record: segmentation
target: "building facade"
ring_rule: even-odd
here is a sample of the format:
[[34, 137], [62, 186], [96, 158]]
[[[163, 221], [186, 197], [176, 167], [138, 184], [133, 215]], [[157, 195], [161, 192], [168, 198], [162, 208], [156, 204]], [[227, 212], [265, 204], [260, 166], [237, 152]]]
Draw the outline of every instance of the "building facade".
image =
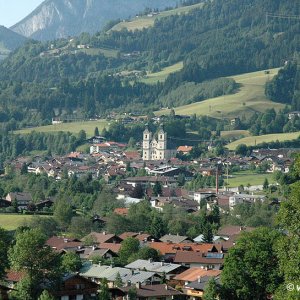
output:
[[143, 160], [165, 160], [175, 156], [176, 154], [176, 150], [168, 149], [167, 144], [167, 133], [161, 128], [158, 132], [157, 137], [153, 136], [153, 134], [146, 128], [144, 132], [143, 133]]

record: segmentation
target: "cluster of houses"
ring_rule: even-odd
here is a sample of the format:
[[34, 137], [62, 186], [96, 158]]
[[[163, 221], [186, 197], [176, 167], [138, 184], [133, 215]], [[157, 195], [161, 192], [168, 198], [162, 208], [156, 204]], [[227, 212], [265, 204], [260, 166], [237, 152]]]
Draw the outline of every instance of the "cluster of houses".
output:
[[[221, 210], [227, 211], [233, 208], [237, 203], [252, 203], [265, 200], [265, 196], [246, 193], [247, 187], [243, 190], [224, 188], [206, 188], [189, 191], [183, 188], [180, 178], [187, 182], [199, 174], [203, 176], [215, 176], [217, 187], [219, 176], [227, 177], [227, 166], [234, 166], [241, 170], [247, 170], [251, 164], [257, 167], [267, 162], [268, 168], [267, 172], [281, 171], [287, 173], [293, 161], [292, 154], [296, 149], [279, 149], [275, 150], [267, 149], [254, 150], [251, 156], [247, 157], [234, 156], [230, 157], [225, 157], [202, 158], [195, 161], [183, 161], [173, 156], [177, 152], [187, 154], [192, 150], [192, 146], [179, 146], [176, 151], [168, 149], [166, 133], [161, 129], [155, 136], [145, 129], [142, 153], [138, 151], [126, 151], [127, 144], [106, 141], [101, 137], [94, 137], [90, 139], [90, 155], [78, 152], [72, 152], [65, 156], [47, 158], [47, 159], [38, 156], [33, 159], [19, 157], [11, 163], [17, 171], [21, 171], [25, 164], [29, 173], [42, 174], [52, 177], [56, 180], [61, 180], [63, 175], [72, 176], [80, 178], [89, 174], [95, 179], [102, 178], [109, 184], [114, 182], [114, 191], [118, 199], [124, 199], [126, 206], [140, 201], [145, 198], [149, 200], [154, 208], [162, 211], [165, 204], [169, 204], [175, 207], [180, 207], [189, 212], [194, 212], [200, 209], [201, 200], [205, 200], [208, 209], [213, 205], [219, 205]], [[23, 210], [29, 207], [39, 210], [51, 207], [55, 199], [40, 199], [34, 203], [30, 191], [15, 193], [9, 193], [4, 199], [0, 199], [0, 208], [17, 205], [19, 210]], [[158, 195], [154, 193], [153, 187], [158, 184], [162, 187]], [[137, 196], [134, 191], [139, 186], [143, 192], [142, 196]], [[249, 192], [252, 189], [248, 187]]]
[[[55, 236], [49, 238], [46, 244], [61, 255], [71, 252], [76, 253], [82, 261], [82, 267], [77, 274], [65, 274], [62, 285], [60, 290], [55, 292], [55, 296], [62, 300], [73, 299], [94, 299], [101, 288], [102, 279], [107, 279], [111, 299], [127, 299], [132, 288], [136, 294], [136, 299], [203, 299], [205, 288], [209, 280], [213, 278], [219, 282], [225, 258], [229, 249], [233, 247], [238, 236], [244, 231], [250, 231], [254, 228], [243, 228], [236, 226], [229, 226], [221, 229], [214, 238], [214, 243], [210, 244], [202, 243], [200, 236], [192, 240], [185, 236], [167, 234], [159, 239], [155, 238], [147, 233], [125, 232], [120, 235], [110, 234], [106, 232], [92, 232], [81, 240]], [[137, 239], [142, 247], [146, 246], [156, 250], [161, 258], [155, 261], [151, 259], [138, 259], [122, 267], [113, 265], [113, 258], [118, 256], [124, 240], [129, 237]], [[7, 271], [6, 280], [9, 288], [13, 288], [22, 278], [22, 272]], [[107, 263], [93, 263], [94, 258], [101, 259]], [[86, 241], [91, 241], [88, 246]]]

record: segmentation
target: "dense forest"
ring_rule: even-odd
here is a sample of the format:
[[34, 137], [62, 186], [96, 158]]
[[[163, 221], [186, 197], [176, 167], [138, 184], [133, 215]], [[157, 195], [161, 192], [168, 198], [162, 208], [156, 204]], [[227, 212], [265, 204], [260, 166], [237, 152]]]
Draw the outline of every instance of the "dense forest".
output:
[[[103, 54], [91, 55], [83, 51], [70, 51], [71, 41], [63, 39], [44, 43], [31, 41], [16, 51], [0, 65], [0, 98], [2, 113], [1, 118], [2, 122], [12, 118], [32, 124], [39, 124], [44, 120], [49, 121], [53, 115], [54, 108], [60, 110], [77, 111], [88, 117], [94, 115], [104, 116], [111, 109], [127, 110], [150, 111], [168, 105], [180, 105], [201, 100], [227, 92], [220, 90], [220, 82], [212, 80], [219, 77], [283, 65], [285, 61], [292, 59], [295, 52], [299, 50], [299, 21], [294, 19], [266, 18], [266, 13], [300, 14], [299, 7], [295, 1], [265, 1], [253, 0], [249, 1], [227, 0], [207, 2], [202, 9], [193, 10], [188, 14], [170, 16], [156, 20], [154, 27], [138, 31], [103, 31], [91, 36], [85, 33], [74, 39], [76, 44], [88, 45], [92, 48], [113, 49], [117, 51], [116, 55], [107, 56]], [[184, 66], [181, 71], [170, 75], [165, 82], [150, 86], [139, 82], [137, 77], [130, 80], [115, 76], [121, 70], [137, 70], [142, 71], [157, 70], [183, 60]], [[228, 93], [235, 91], [231, 83], [225, 83], [229, 86]], [[192, 97], [185, 97], [186, 90], [191, 91]], [[211, 94], [206, 91], [212, 89]]]
[[266, 87], [265, 92], [268, 98], [274, 101], [283, 103], [290, 104], [294, 110], [300, 110], [300, 58], [296, 58], [295, 60], [286, 63], [285, 67], [279, 71], [278, 75], [274, 77], [271, 81], [267, 83]]

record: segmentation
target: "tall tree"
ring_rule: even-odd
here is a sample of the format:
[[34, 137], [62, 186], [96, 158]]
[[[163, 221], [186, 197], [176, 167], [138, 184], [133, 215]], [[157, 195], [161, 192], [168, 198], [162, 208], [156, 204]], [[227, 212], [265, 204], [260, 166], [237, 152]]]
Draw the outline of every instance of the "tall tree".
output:
[[55, 283], [60, 274], [60, 257], [50, 247], [45, 245], [46, 237], [39, 229], [29, 229], [18, 233], [16, 236], [16, 241], [14, 246], [9, 251], [9, 258], [12, 268], [18, 271], [26, 272], [26, 282], [25, 286], [26, 292], [33, 299], [37, 299], [43, 284], [47, 283], [50, 286]]
[[8, 234], [4, 229], [0, 228], [0, 280], [4, 278], [6, 268], [8, 267], [8, 258], [7, 253], [8, 255], [8, 250], [10, 243], [9, 235]]
[[109, 291], [108, 283], [106, 278], [103, 278], [101, 281], [101, 286], [99, 296], [99, 300], [109, 300], [111, 299]]
[[[288, 234], [280, 238], [277, 248], [277, 252], [279, 257], [280, 269], [284, 276], [284, 282], [277, 290], [275, 299], [278, 300], [280, 299], [293, 300], [299, 299], [299, 292], [297, 289], [291, 290], [286, 290], [289, 284], [295, 287], [299, 285], [300, 273], [300, 233], [299, 229], [300, 211], [300, 180], [291, 185], [291, 191], [289, 196], [286, 201], [282, 202], [278, 215], [278, 220], [282, 228], [288, 232]], [[294, 164], [295, 175], [299, 178], [300, 172], [300, 157], [299, 155]]]
[[225, 258], [224, 267], [221, 277], [225, 296], [225, 299], [240, 300], [238, 299], [249, 300], [262, 300], [267, 299], [267, 296], [273, 294], [282, 281], [282, 276], [280, 275], [278, 259], [275, 252], [275, 245], [280, 235], [278, 232], [269, 228], [259, 228], [252, 232], [243, 233], [237, 241], [235, 246], [231, 248], [227, 257]]

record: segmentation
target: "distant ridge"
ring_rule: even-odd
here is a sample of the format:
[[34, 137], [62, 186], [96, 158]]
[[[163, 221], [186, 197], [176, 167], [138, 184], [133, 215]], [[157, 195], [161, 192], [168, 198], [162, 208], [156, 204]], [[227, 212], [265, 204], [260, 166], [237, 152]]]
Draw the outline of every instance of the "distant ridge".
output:
[[83, 32], [95, 33], [101, 29], [108, 21], [118, 19], [125, 19], [138, 13], [145, 10], [145, 8], [162, 9], [175, 6], [179, 0], [90, 0], [46, 0], [31, 13], [18, 23], [11, 27], [12, 30], [24, 36], [39, 40], [48, 40], [77, 35]]

